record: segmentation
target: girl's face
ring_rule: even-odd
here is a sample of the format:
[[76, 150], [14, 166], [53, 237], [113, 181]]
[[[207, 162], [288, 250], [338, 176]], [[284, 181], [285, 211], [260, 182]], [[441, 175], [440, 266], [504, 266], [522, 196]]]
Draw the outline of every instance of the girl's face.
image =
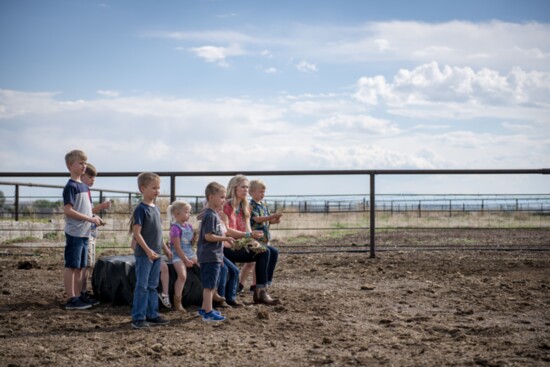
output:
[[191, 213], [191, 209], [187, 207], [184, 207], [175, 213], [175, 218], [179, 223], [183, 223], [187, 222], [190, 218]]
[[235, 189], [235, 195], [238, 199], [242, 200], [246, 200], [248, 194], [249, 186], [248, 180], [243, 180]]

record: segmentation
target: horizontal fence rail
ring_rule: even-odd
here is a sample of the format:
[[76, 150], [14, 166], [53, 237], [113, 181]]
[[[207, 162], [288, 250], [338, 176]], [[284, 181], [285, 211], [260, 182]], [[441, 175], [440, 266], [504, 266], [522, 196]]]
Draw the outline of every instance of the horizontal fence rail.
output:
[[[382, 205], [383, 210], [393, 212], [396, 208], [400, 209], [402, 205], [414, 207], [421, 216], [423, 212], [439, 210], [440, 211], [448, 210], [452, 215], [454, 209], [452, 202], [440, 202], [434, 199], [429, 200], [405, 201], [393, 200], [389, 202], [376, 203], [375, 176], [380, 175], [545, 175], [550, 174], [550, 168], [540, 169], [457, 169], [411, 170], [396, 169], [382, 170], [319, 170], [297, 171], [218, 171], [168, 172], [164, 171], [154, 172], [163, 177], [169, 177], [170, 185], [170, 202], [174, 201], [178, 196], [176, 192], [176, 178], [181, 177], [197, 177], [232, 176], [239, 174], [250, 176], [307, 176], [360, 175], [369, 177], [369, 196], [364, 198], [362, 210], [369, 212], [370, 247], [369, 252], [371, 257], [375, 257], [375, 250], [376, 210], [380, 210]], [[0, 172], [0, 177], [7, 177], [11, 178], [20, 177], [68, 177], [67, 172]], [[128, 207], [131, 207], [133, 198], [137, 198], [140, 193], [128, 191], [91, 189], [100, 193], [100, 202], [104, 192], [108, 192], [128, 195]], [[100, 172], [97, 177], [118, 177], [125, 178], [138, 176], [141, 172]], [[18, 209], [19, 203], [18, 186], [36, 186], [40, 184], [5, 182], [6, 185], [14, 185], [16, 190], [14, 207]], [[492, 211], [488, 201], [479, 204], [483, 210]], [[325, 205], [320, 210], [331, 211], [331, 207]], [[515, 202], [515, 207], [519, 210], [519, 201]], [[463, 211], [466, 211], [466, 203], [462, 203]], [[59, 188], [55, 185], [47, 185], [51, 187]], [[196, 206], [200, 205], [196, 199]]]

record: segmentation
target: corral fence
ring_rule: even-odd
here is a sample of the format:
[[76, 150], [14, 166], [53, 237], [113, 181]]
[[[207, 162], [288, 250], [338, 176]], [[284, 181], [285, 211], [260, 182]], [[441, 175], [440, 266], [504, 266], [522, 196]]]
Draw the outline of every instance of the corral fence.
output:
[[[526, 227], [548, 230], [550, 226], [546, 220], [550, 211], [550, 194], [524, 195], [456, 195], [375, 194], [375, 177], [385, 175], [548, 175], [550, 169], [508, 169], [504, 170], [322, 170], [312, 171], [176, 172], [157, 172], [160, 176], [169, 178], [170, 195], [165, 195], [166, 203], [183, 198], [192, 204], [195, 214], [202, 208], [203, 197], [176, 194], [176, 181], [178, 177], [213, 177], [243, 174], [251, 177], [274, 176], [342, 176], [349, 175], [369, 177], [368, 194], [326, 195], [268, 196], [266, 200], [272, 211], [283, 211], [292, 218], [285, 225], [273, 228], [279, 238], [291, 237], [291, 233], [314, 234], [320, 231], [361, 232], [368, 235], [369, 242], [350, 251], [369, 252], [371, 257], [375, 257], [376, 245], [376, 230], [397, 229], [401, 228], [416, 229], [434, 228], [445, 229], [468, 228], [510, 228], [517, 225], [509, 220], [498, 226], [495, 214], [499, 215], [499, 221], [506, 217], [523, 220]], [[20, 186], [60, 189], [64, 186], [4, 181], [0, 185], [14, 187], [14, 195], [4, 197], [0, 217], [15, 220], [12, 230], [18, 232], [20, 218], [46, 218], [58, 224], [56, 231], [62, 231], [62, 206], [59, 195], [39, 198], [20, 195]], [[110, 200], [116, 201], [116, 212], [102, 213], [113, 220], [111, 227], [107, 226], [102, 232], [127, 232], [126, 223], [115, 225], [117, 215], [128, 216], [142, 196], [136, 191], [113, 190], [92, 188], [93, 195], [99, 203], [108, 195]], [[67, 173], [0, 172], [0, 177], [67, 177]], [[108, 177], [135, 178], [140, 172], [103, 172], [97, 176]], [[52, 231], [42, 234], [44, 238], [60, 236]], [[534, 222], [525, 222], [526, 217], [538, 219]], [[2, 225], [2, 232], [11, 230]], [[336, 247], [333, 251], [343, 251]], [[292, 245], [286, 248], [292, 251]]]

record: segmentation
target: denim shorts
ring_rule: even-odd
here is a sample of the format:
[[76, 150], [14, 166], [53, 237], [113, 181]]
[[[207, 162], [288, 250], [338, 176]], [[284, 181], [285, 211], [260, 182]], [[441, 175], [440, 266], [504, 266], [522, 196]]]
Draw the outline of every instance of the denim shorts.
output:
[[65, 263], [65, 268], [81, 269], [87, 267], [88, 247], [88, 237], [74, 237], [65, 233], [66, 239], [66, 244], [64, 253]]
[[218, 286], [218, 282], [220, 274], [221, 268], [221, 263], [213, 262], [207, 263], [200, 263], [200, 275], [201, 281], [203, 288], [210, 289], [216, 289]]

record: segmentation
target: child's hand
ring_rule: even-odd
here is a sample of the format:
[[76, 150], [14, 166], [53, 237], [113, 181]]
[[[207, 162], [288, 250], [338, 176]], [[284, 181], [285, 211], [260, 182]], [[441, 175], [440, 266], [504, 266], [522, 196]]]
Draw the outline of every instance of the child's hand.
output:
[[101, 209], [104, 210], [110, 209], [112, 204], [111, 200], [105, 200], [101, 205]]
[[173, 256], [173, 254], [171, 250], [169, 249], [168, 248], [166, 252], [165, 252], [168, 259], [172, 260]]
[[190, 260], [186, 258], [184, 258], [183, 261], [184, 265], [188, 268], [192, 268], [194, 264], [194, 261], [192, 260]]
[[100, 217], [94, 215], [93, 217], [92, 215], [90, 222], [96, 225], [96, 226], [100, 226], [104, 223], [103, 222]]
[[231, 237], [226, 237], [228, 238], [224, 241], [228, 243], [232, 246], [234, 245], [235, 241], [235, 239]]
[[253, 231], [251, 235], [254, 239], [258, 240], [264, 236], [263, 231]]
[[148, 253], [147, 251], [147, 255], [150, 261], [152, 261], [156, 260], [160, 258], [160, 255], [155, 252], [151, 250]]

